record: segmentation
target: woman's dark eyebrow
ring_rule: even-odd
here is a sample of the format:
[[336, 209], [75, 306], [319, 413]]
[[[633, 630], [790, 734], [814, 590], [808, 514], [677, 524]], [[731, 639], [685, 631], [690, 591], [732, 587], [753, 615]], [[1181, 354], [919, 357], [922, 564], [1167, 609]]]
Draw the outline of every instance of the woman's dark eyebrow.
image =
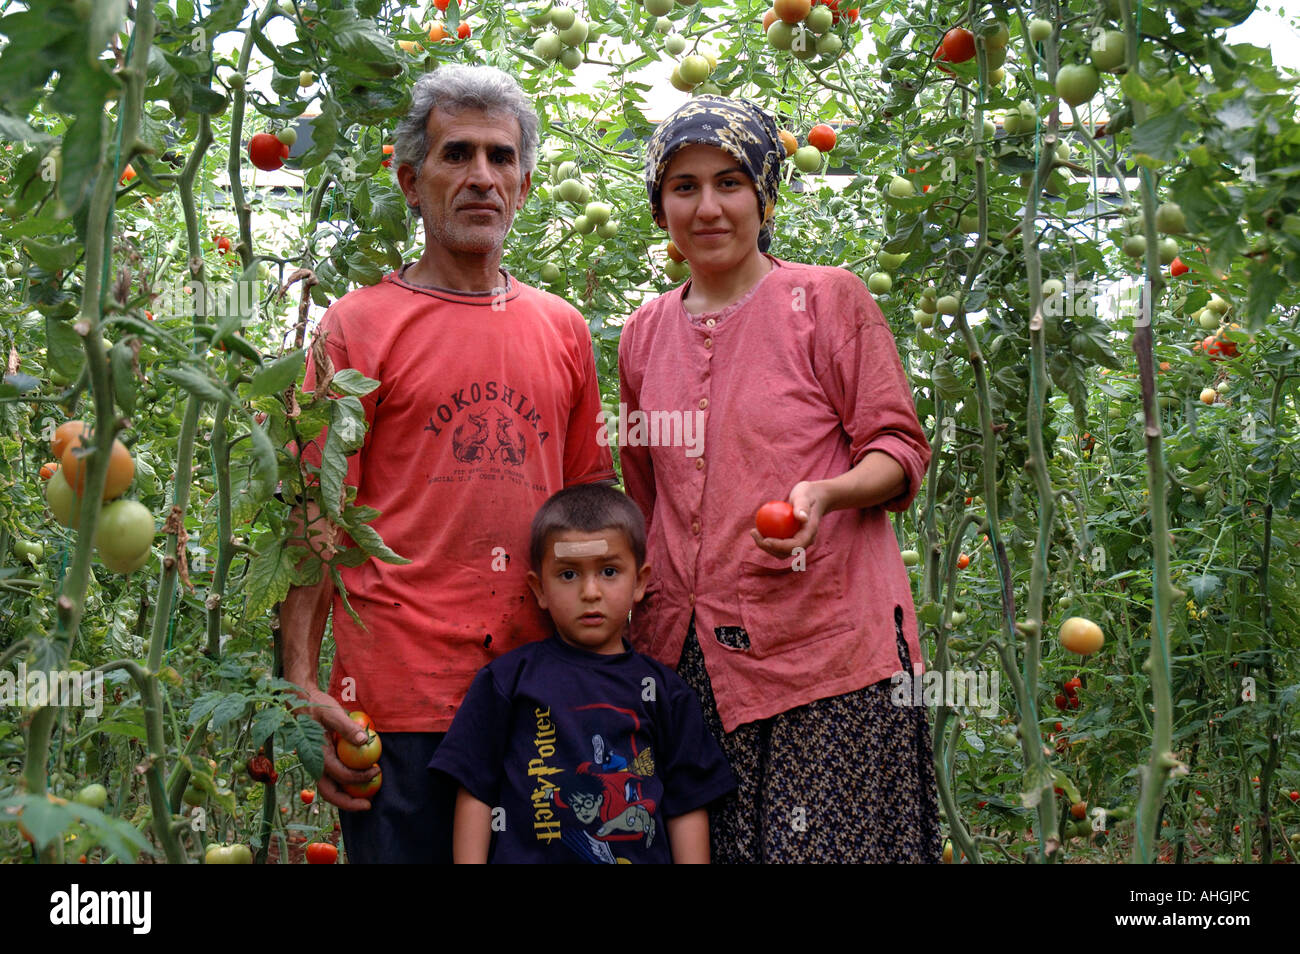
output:
[[[729, 175], [733, 175], [737, 173], [746, 174], [740, 167], [731, 167], [714, 173], [715, 178], [720, 176]], [[696, 178], [695, 174], [687, 173], [679, 173], [669, 177], [670, 180], [685, 178]]]

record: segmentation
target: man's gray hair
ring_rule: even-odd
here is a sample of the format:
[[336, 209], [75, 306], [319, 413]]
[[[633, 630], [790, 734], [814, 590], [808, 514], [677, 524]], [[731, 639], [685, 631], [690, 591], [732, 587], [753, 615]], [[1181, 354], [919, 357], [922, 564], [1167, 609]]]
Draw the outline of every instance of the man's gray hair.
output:
[[436, 107], [455, 113], [468, 109], [506, 113], [515, 117], [521, 130], [520, 165], [522, 172], [531, 172], [535, 169], [538, 141], [538, 119], [532, 104], [514, 78], [496, 67], [449, 64], [421, 76], [413, 86], [411, 108], [397, 126], [394, 150], [394, 174], [401, 165], [411, 165], [418, 174], [424, 163], [429, 147], [427, 127], [429, 114]]

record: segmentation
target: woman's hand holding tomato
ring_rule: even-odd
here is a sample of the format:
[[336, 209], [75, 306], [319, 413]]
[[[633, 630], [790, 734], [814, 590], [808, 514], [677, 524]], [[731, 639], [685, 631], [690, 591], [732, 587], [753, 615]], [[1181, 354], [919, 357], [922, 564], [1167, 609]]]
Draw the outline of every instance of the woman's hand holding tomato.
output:
[[336, 737], [345, 737], [359, 745], [365, 744], [368, 737], [367, 727], [349, 717], [349, 711], [327, 693], [314, 688], [305, 694], [305, 705], [300, 711], [309, 715], [321, 724], [329, 736], [324, 745], [324, 773], [318, 783], [319, 794], [326, 801], [343, 810], [354, 811], [367, 810], [372, 806], [369, 799], [352, 797], [343, 790], [344, 784], [363, 785], [380, 772], [377, 764], [364, 769], [355, 770], [343, 764], [336, 750]]
[[780, 558], [788, 557], [797, 547], [807, 549], [815, 540], [821, 517], [825, 511], [826, 501], [824, 484], [820, 482], [801, 481], [792, 488], [788, 500], [801, 526], [794, 536], [781, 540], [763, 537], [756, 528], [751, 530], [751, 535], [758, 547], [773, 556]]

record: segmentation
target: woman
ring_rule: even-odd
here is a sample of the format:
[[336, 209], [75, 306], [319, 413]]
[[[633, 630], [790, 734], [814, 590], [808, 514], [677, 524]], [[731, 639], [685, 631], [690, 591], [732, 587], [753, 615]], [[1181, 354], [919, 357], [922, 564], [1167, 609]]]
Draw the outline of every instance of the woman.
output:
[[[719, 862], [939, 861], [940, 843], [930, 740], [924, 710], [891, 703], [912, 693], [895, 690], [890, 679], [920, 659], [910, 585], [886, 512], [909, 506], [931, 456], [888, 326], [860, 280], [847, 270], [783, 262], [767, 255], [783, 153], [774, 120], [750, 103], [700, 95], [660, 124], [647, 149], [646, 184], [655, 219], [685, 256], [693, 276], [681, 287], [641, 307], [627, 320], [620, 343], [621, 400], [633, 411], [687, 414], [704, 430], [703, 446], [647, 446], [631, 431], [620, 450], [625, 487], [647, 516], [652, 583], [632, 619], [635, 648], [673, 666], [694, 687], [741, 786], [711, 817], [712, 856]], [[753, 529], [755, 509], [769, 499], [789, 500], [801, 525], [789, 539], [764, 539]]]

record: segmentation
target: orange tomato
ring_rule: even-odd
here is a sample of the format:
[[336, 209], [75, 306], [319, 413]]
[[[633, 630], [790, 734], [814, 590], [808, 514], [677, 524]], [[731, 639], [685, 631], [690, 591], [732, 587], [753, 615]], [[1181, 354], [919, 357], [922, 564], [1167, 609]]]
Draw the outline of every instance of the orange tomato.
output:
[[787, 157], [794, 154], [798, 147], [798, 143], [796, 138], [793, 134], [786, 130], [779, 130], [779, 137], [784, 148]]
[[440, 42], [446, 39], [448, 35], [445, 29], [441, 24], [435, 23], [430, 29], [428, 35], [429, 42]]
[[83, 421], [75, 420], [65, 422], [56, 429], [50, 445], [52, 454], [57, 458], [61, 458], [68, 445], [90, 429], [90, 425]]
[[958, 556], [957, 565], [958, 569], [963, 569], [967, 568], [970, 562], [970, 558], [969, 555], [963, 552]]
[[[128, 449], [119, 440], [114, 440], [111, 451], [108, 472], [102, 498], [106, 501], [115, 499], [125, 492], [133, 480], [135, 468], [134, 461]], [[85, 484], [85, 458], [75, 452], [82, 446], [79, 442], [76, 446], [70, 446], [63, 452], [62, 467], [65, 479], [79, 497], [83, 492]]]
[[57, 463], [50, 462], [43, 465], [40, 470], [40, 475], [42, 479], [46, 480], [50, 479], [59, 468]]

